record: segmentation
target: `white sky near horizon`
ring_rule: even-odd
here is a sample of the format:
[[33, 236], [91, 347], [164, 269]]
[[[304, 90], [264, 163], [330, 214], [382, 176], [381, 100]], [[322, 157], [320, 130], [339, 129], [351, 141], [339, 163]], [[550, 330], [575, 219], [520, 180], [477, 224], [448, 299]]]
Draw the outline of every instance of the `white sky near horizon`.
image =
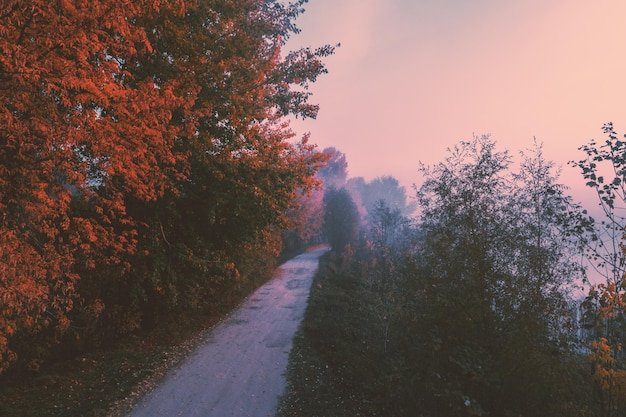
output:
[[334, 56], [325, 59], [329, 72], [311, 86], [311, 102], [321, 105], [317, 120], [294, 120], [291, 127], [300, 135], [310, 131], [312, 141], [321, 149], [332, 145], [347, 155], [350, 177], [363, 176], [368, 181], [381, 175], [393, 175], [412, 194], [411, 186], [421, 182], [418, 172], [419, 162], [430, 165], [443, 161], [448, 148], [475, 135], [490, 134], [501, 150], [508, 149], [513, 155], [532, 146], [534, 137], [544, 144], [544, 155], [563, 170], [561, 181], [570, 187], [571, 195], [586, 206], [596, 206], [595, 195], [585, 188], [583, 177], [567, 161], [585, 157], [578, 148], [593, 139], [603, 141], [602, 125], [612, 120], [618, 133], [626, 133], [626, 116], [624, 105], [626, 98], [626, 2], [618, 0], [368, 0], [309, 0], [305, 11], [296, 22], [302, 32], [289, 40], [287, 50], [341, 43]]

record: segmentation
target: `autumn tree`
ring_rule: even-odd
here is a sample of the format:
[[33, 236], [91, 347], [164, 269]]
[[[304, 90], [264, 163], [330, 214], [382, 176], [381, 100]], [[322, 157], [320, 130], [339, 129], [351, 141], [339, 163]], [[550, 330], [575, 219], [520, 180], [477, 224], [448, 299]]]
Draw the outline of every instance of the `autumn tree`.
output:
[[318, 186], [300, 193], [297, 201], [298, 205], [297, 209], [291, 212], [295, 227], [287, 233], [286, 242], [293, 246], [302, 248], [307, 242], [320, 241], [323, 235], [324, 211], [324, 196], [327, 190], [342, 188], [346, 183], [348, 163], [345, 154], [333, 147], [326, 147], [319, 155], [321, 163], [314, 178], [320, 182]]
[[297, 206], [288, 212], [291, 220], [291, 226], [287, 229], [283, 238], [283, 249], [288, 253], [292, 251], [299, 251], [314, 243], [318, 243], [322, 242], [324, 217], [324, 201], [323, 203], [324, 191], [322, 184], [307, 191], [300, 191], [296, 201]]
[[350, 178], [347, 183], [346, 188], [350, 190], [352, 196], [355, 201], [359, 201], [365, 211], [369, 216], [373, 216], [377, 206], [382, 201], [389, 207], [394, 210], [398, 210], [402, 216], [408, 216], [412, 215], [416, 207], [416, 202], [409, 202], [407, 196], [405, 187], [401, 186], [398, 180], [391, 176], [381, 176], [367, 182], [362, 177]]
[[[148, 107], [149, 96], [156, 97], [167, 93], [144, 88], [130, 89], [125, 84], [126, 74], [118, 58], [134, 55], [150, 48], [144, 32], [126, 17], [138, 14], [146, 7], [145, 3], [122, 4], [107, 2], [31, 2], [9, 1], [0, 6], [0, 87], [2, 94], [0, 105], [0, 209], [3, 214], [1, 228], [2, 302], [0, 340], [0, 372], [21, 352], [35, 369], [44, 353], [70, 326], [69, 314], [79, 299], [76, 286], [79, 276], [76, 266], [94, 267], [94, 253], [105, 246], [108, 256], [102, 262], [126, 268], [117, 256], [123, 252], [132, 251], [134, 246], [132, 227], [123, 227], [116, 231], [110, 226], [124, 222], [124, 207], [120, 194], [114, 191], [97, 198], [97, 190], [114, 177], [125, 178], [127, 190], [142, 194], [142, 198], [151, 199], [164, 187], [156, 184], [163, 179], [157, 166], [148, 163], [154, 143], [161, 144], [165, 139], [161, 123], [151, 125], [151, 120], [163, 117], [163, 106]], [[75, 206], [81, 202], [92, 207], [102, 221], [74, 212]], [[123, 123], [125, 114], [138, 114], [142, 105], [147, 117]], [[107, 110], [117, 106], [116, 117], [107, 117]], [[143, 153], [147, 153], [146, 158], [134, 157]]]
[[333, 147], [327, 147], [321, 152], [327, 156], [328, 160], [325, 166], [318, 171], [317, 175], [324, 183], [325, 189], [334, 188], [338, 189], [345, 186], [348, 174], [348, 162], [344, 153]]
[[0, 373], [19, 355], [36, 367], [51, 345], [71, 335], [103, 341], [131, 331], [173, 308], [197, 308], [219, 302], [221, 292], [241, 285], [250, 278], [247, 273], [264, 264], [280, 249], [280, 234], [299, 189], [305, 191], [315, 184], [313, 175], [321, 159], [306, 139], [296, 143], [283, 116], [314, 117], [318, 107], [308, 102], [307, 86], [325, 71], [322, 61], [334, 48], [303, 49], [283, 55], [281, 47], [297, 29], [294, 22], [305, 1], [286, 5], [273, 0], [217, 1], [206, 2], [158, 1], [114, 2], [104, 0], [86, 3], [79, 1], [9, 1], [0, 6], [0, 122], [0, 208], [2, 212], [0, 254], [2, 304], [0, 308]]
[[598, 197], [601, 219], [598, 223], [590, 216], [586, 222], [581, 222], [581, 226], [589, 226], [586, 234], [581, 235], [581, 243], [585, 247], [589, 265], [601, 280], [592, 284], [582, 306], [583, 316], [583, 324], [586, 328], [586, 338], [591, 351], [590, 359], [593, 365], [593, 375], [602, 391], [600, 398], [601, 415], [616, 415], [626, 410], [626, 399], [623, 394], [626, 387], [626, 358], [622, 352], [626, 336], [626, 253], [624, 242], [626, 219], [623, 214], [624, 204], [626, 200], [626, 140], [620, 137], [610, 122], [603, 126], [603, 132], [607, 137], [602, 144], [593, 141], [579, 149], [585, 153], [586, 158], [571, 163], [580, 169], [587, 186], [595, 190]]
[[509, 170], [511, 160], [507, 152], [498, 152], [490, 137], [480, 137], [455, 147], [444, 161], [431, 168], [422, 167], [426, 179], [418, 192], [421, 209], [421, 226], [425, 234], [422, 256], [421, 283], [417, 289], [421, 334], [424, 339], [420, 349], [430, 398], [428, 408], [450, 416], [463, 410], [473, 414], [503, 415], [509, 413], [520, 415], [557, 415], [564, 403], [555, 403], [553, 398], [564, 398], [562, 376], [564, 359], [569, 351], [569, 337], [573, 331], [566, 288], [579, 271], [573, 257], [575, 245], [567, 240], [570, 201], [557, 181], [550, 164], [542, 158], [540, 146], [523, 159], [520, 173], [511, 177]]
[[324, 205], [325, 209], [324, 216], [324, 229], [326, 237], [333, 250], [341, 252], [345, 250], [348, 245], [356, 243], [360, 225], [360, 220], [357, 208], [346, 189], [337, 189], [332, 188], [327, 190], [324, 196]]
[[[171, 245], [177, 245], [186, 255], [180, 259], [180, 271], [207, 270], [211, 279], [183, 284], [191, 289], [198, 285], [206, 290], [186, 293], [193, 298], [184, 302], [194, 305], [215, 297], [210, 295], [216, 288], [209, 280], [215, 278], [217, 286], [231, 287], [245, 281], [247, 274], [257, 272], [258, 264], [248, 262], [262, 251], [266, 262], [281, 250], [280, 235], [288, 220], [284, 213], [293, 208], [297, 192], [306, 192], [316, 183], [312, 178], [320, 158], [305, 140], [294, 145], [287, 141], [294, 136], [281, 116], [291, 113], [303, 117], [314, 117], [318, 107], [308, 104], [306, 88], [324, 69], [320, 59], [332, 52], [332, 48], [305, 49], [280, 56], [281, 47], [294, 29], [292, 21], [301, 11], [302, 1], [288, 7], [276, 2], [245, 1], [233, 5], [229, 3], [203, 4], [183, 17], [173, 14], [157, 14], [147, 24], [157, 46], [168, 53], [152, 54], [143, 66], [151, 70], [150, 77], [159, 80], [185, 80], [188, 84], [180, 91], [199, 91], [189, 116], [181, 113], [175, 123], [185, 126], [191, 119], [194, 129], [177, 144], [178, 151], [188, 156], [186, 179], [180, 186], [180, 194], [176, 198], [173, 218], [155, 218], [153, 224], [165, 258], [170, 247], [159, 238], [160, 224]], [[162, 275], [165, 284], [178, 279], [167, 270]], [[190, 235], [194, 237], [193, 245], [188, 244]], [[290, 89], [295, 83], [299, 91]]]
[[415, 234], [410, 221], [407, 217], [403, 216], [398, 208], [392, 208], [387, 204], [385, 200], [379, 200], [372, 209], [368, 230], [367, 237], [372, 249], [372, 254], [376, 264], [372, 269], [380, 279], [375, 280], [380, 282], [384, 288], [395, 276], [399, 275], [395, 269], [398, 266], [402, 264], [402, 258], [405, 258], [411, 250]]

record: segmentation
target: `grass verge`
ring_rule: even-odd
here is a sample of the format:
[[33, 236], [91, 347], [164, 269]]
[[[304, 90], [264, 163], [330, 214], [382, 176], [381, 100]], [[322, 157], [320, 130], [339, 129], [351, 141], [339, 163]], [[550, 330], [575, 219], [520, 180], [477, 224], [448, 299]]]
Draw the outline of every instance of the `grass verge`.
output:
[[359, 295], [363, 289], [359, 282], [337, 270], [330, 254], [326, 254], [320, 260], [320, 267], [313, 283], [305, 316], [298, 332], [295, 336], [287, 373], [287, 389], [279, 404], [278, 417], [296, 417], [311, 416], [340, 417], [371, 416], [376, 415], [369, 405], [367, 394], [355, 381], [359, 374], [370, 370], [371, 366], [359, 362], [368, 355], [362, 355], [362, 350], [368, 348], [358, 338], [358, 324], [361, 320], [358, 309]]
[[[314, 279], [305, 316], [293, 344], [287, 372], [287, 387], [279, 405], [278, 417], [418, 416], [423, 415], [456, 416], [467, 415], [488, 415], [463, 404], [464, 408], [456, 408], [436, 402], [445, 396], [455, 398], [440, 381], [440, 375], [427, 373], [430, 368], [439, 369], [428, 363], [430, 357], [420, 356], [422, 339], [428, 341], [426, 332], [429, 322], [413, 329], [412, 310], [395, 310], [402, 303], [398, 296], [386, 307], [387, 294], [363, 279], [363, 271], [345, 266], [330, 253], [321, 258], [319, 271]], [[590, 390], [593, 386], [589, 378], [587, 357], [574, 354], [560, 362], [552, 364], [549, 370], [554, 373], [553, 401], [556, 406], [549, 408], [536, 408], [529, 413], [510, 413], [505, 415], [534, 416], [573, 415], [591, 417], [610, 415], [602, 411]], [[520, 386], [525, 391], [537, 388], [520, 380]], [[459, 377], [454, 367], [447, 375]]]

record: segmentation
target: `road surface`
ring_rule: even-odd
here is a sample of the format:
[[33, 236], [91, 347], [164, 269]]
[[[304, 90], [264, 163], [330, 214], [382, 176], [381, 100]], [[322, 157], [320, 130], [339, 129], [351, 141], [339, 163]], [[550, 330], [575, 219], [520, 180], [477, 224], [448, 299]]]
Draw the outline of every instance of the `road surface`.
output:
[[180, 367], [169, 372], [161, 383], [133, 408], [130, 417], [182, 416], [223, 417], [256, 417], [275, 416], [279, 398], [285, 387], [285, 373], [294, 335], [303, 317], [313, 276], [318, 266], [318, 259], [328, 248], [318, 247], [287, 262], [277, 269], [274, 278], [255, 292], [234, 312], [208, 334], [206, 343], [195, 351]]

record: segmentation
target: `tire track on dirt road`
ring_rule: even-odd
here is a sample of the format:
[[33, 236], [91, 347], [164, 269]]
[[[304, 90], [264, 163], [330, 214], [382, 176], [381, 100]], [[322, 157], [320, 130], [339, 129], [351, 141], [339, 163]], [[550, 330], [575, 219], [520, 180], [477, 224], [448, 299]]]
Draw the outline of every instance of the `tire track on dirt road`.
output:
[[317, 269], [319, 257], [329, 249], [325, 247], [317, 247], [290, 260], [277, 269], [273, 278], [246, 299], [242, 305], [208, 334], [206, 342], [200, 347], [181, 365], [167, 374], [163, 381], [134, 407], [129, 417], [183, 416], [222, 417], [270, 417], [275, 415], [279, 397], [285, 389], [285, 373], [294, 335], [304, 315], [312, 279]]

